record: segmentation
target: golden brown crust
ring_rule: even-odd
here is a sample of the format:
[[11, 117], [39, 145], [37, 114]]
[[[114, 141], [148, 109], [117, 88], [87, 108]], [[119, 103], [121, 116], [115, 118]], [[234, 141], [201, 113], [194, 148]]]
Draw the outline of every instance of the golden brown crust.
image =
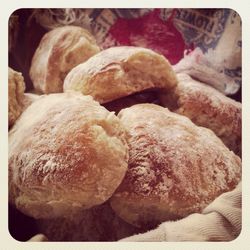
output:
[[9, 134], [9, 189], [10, 201], [16, 205], [19, 210], [28, 215], [38, 218], [49, 218], [72, 215], [76, 211], [89, 208], [102, 203], [109, 198], [120, 183], [126, 172], [128, 152], [123, 128], [118, 118], [101, 106], [90, 97], [75, 93], [61, 93], [42, 96], [28, 107], [24, 112]]
[[94, 37], [86, 30], [80, 27], [74, 26], [64, 26], [55, 29], [45, 34], [40, 43], [33, 57], [30, 72], [30, 76], [36, 90], [46, 94], [50, 93], [63, 92], [63, 82], [66, 75], [73, 67], [85, 61], [90, 57], [100, 51], [100, 49], [97, 44]]
[[144, 226], [148, 224], [161, 222], [167, 220], [175, 220], [186, 216], [192, 213], [199, 212], [207, 205], [222, 193], [233, 189], [237, 184], [241, 177], [241, 162], [240, 158], [230, 151], [212, 131], [208, 129], [196, 126], [186, 117], [171, 112], [167, 109], [153, 104], [139, 104], [123, 110], [118, 115], [129, 134], [129, 168], [122, 182], [111, 199], [111, 206], [121, 218], [130, 223], [137, 226]]
[[171, 88], [176, 85], [176, 78], [171, 66], [167, 59], [149, 49], [129, 46], [123, 46], [119, 47], [113, 47], [105, 50], [97, 54], [84, 63], [77, 66], [69, 72], [64, 82], [64, 91], [71, 90], [79, 91], [86, 95], [91, 95], [96, 100], [101, 103], [105, 103], [143, 90], [152, 88], [167, 89]]
[[165, 106], [169, 108], [173, 111], [182, 115], [184, 115], [191, 119], [197, 125], [206, 127], [214, 131], [217, 136], [222, 140], [229, 149], [234, 151], [237, 155], [241, 156], [241, 149], [242, 109], [241, 103], [235, 101], [230, 98], [225, 96], [215, 89], [193, 79], [186, 74], [178, 74], [178, 83], [175, 89], [174, 89], [164, 97], [165, 101]]
[[13, 70], [14, 69], [9, 68], [8, 71], [8, 117], [9, 127], [10, 127], [14, 124], [17, 119], [21, 114], [23, 109], [22, 100], [24, 95], [25, 87], [24, 79], [21, 73], [18, 72]]

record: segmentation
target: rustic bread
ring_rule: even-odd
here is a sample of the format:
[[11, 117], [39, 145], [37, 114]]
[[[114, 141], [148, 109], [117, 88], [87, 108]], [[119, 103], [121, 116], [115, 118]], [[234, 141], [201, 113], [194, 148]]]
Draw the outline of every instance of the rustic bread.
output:
[[111, 198], [111, 205], [118, 215], [127, 222], [139, 227], [145, 227], [169, 220], [174, 220], [182, 218], [192, 213], [200, 212], [218, 196], [222, 193], [233, 189], [241, 179], [241, 162], [240, 158], [227, 148], [222, 142], [211, 130], [197, 126], [184, 116], [171, 112], [167, 109], [157, 105], [151, 104], [139, 104], [123, 110], [118, 115], [128, 132], [129, 156], [128, 170], [121, 184]]
[[24, 79], [21, 73], [9, 68], [8, 71], [8, 119], [9, 127], [11, 127], [15, 122], [20, 115], [21, 115], [23, 107], [22, 101], [24, 94], [25, 88], [25, 84]]
[[88, 31], [80, 27], [74, 26], [63, 26], [52, 30], [45, 34], [40, 42], [40, 43], [33, 56], [30, 71], [30, 77], [36, 90], [42, 93], [52, 93], [63, 92], [63, 82], [65, 77], [70, 70], [77, 65], [85, 61], [90, 57], [100, 51], [95, 39]]
[[66, 77], [64, 83], [64, 91], [73, 90], [78, 91], [86, 95], [91, 95], [96, 100], [101, 103], [105, 103], [148, 89], [159, 89], [163, 91], [167, 90], [175, 86], [177, 81], [175, 74], [168, 60], [163, 56], [149, 49], [130, 46], [123, 46], [119, 47], [113, 47], [100, 52], [85, 62], [72, 69]]
[[167, 107], [172, 111], [188, 117], [196, 124], [200, 126], [206, 127], [214, 131], [214, 132], [224, 143], [229, 149], [234, 151], [237, 155], [241, 156], [241, 144], [242, 138], [241, 134], [242, 124], [242, 104], [224, 95], [216, 89], [191, 78], [191, 77], [183, 73], [177, 75], [178, 79], [178, 84], [172, 91], [163, 95], [162, 101], [163, 105]]
[[57, 94], [44, 95], [34, 102], [26, 109], [9, 134], [9, 200], [22, 212], [35, 218], [52, 218], [73, 216], [74, 212], [94, 206], [103, 203], [110, 197], [121, 182], [127, 169], [128, 153], [124, 129], [119, 119], [96, 102], [89, 96], [83, 96], [79, 93], [61, 93]]

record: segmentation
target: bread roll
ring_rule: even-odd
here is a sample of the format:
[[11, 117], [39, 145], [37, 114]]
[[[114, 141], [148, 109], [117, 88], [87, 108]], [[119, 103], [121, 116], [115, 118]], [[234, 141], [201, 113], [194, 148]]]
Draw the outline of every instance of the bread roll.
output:
[[40, 43], [33, 56], [30, 71], [30, 77], [33, 82], [34, 88], [42, 93], [52, 93], [63, 92], [63, 82], [66, 75], [73, 67], [85, 61], [90, 57], [100, 51], [95, 39], [88, 31], [80, 27], [74, 26], [65, 26], [56, 28], [44, 35]]
[[15, 122], [22, 112], [22, 100], [24, 95], [25, 87], [24, 79], [21, 73], [18, 72], [10, 68], [8, 70], [8, 119], [9, 127], [11, 127]]
[[21, 73], [14, 70], [9, 67], [8, 72], [8, 118], [9, 128], [12, 126], [26, 108], [32, 103], [39, 98], [39, 95], [31, 93], [25, 93], [25, 84], [24, 79]]
[[105, 50], [95, 55], [85, 62], [72, 69], [66, 77], [64, 83], [64, 91], [71, 90], [79, 91], [85, 95], [91, 95], [96, 100], [101, 103], [106, 103], [117, 99], [126, 96], [148, 89], [160, 89], [167, 90], [176, 85], [176, 79], [175, 74], [170, 64], [166, 58], [149, 49], [129, 46], [123, 46], [119, 47], [113, 47]]
[[237, 155], [241, 156], [241, 139], [242, 117], [241, 113], [242, 111], [242, 107], [241, 103], [235, 101], [219, 92], [219, 91], [211, 87], [193, 79], [186, 74], [178, 74], [178, 84], [173, 90], [163, 97], [162, 103], [173, 111], [182, 115], [184, 115], [191, 119], [197, 125], [206, 127], [214, 131], [216, 135], [220, 138], [229, 149], [234, 151]]
[[72, 216], [76, 212], [103, 203], [110, 197], [121, 182], [127, 169], [128, 151], [123, 127], [117, 117], [102, 107], [89, 96], [83, 96], [79, 93], [62, 93], [42, 96], [25, 110], [22, 115], [9, 134], [9, 200], [22, 212], [35, 218], [51, 218]]
[[127, 173], [121, 184], [111, 198], [111, 205], [118, 215], [127, 222], [139, 227], [143, 227], [149, 225], [156, 225], [161, 222], [168, 220], [175, 220], [186, 216], [192, 213], [199, 212], [218, 196], [222, 193], [233, 189], [241, 179], [241, 162], [240, 158], [227, 148], [217, 136], [210, 130], [202, 127], [198, 127], [185, 117], [171, 112], [167, 109], [153, 104], [139, 104], [123, 110], [119, 114], [122, 123], [126, 128], [129, 134], [129, 164]]

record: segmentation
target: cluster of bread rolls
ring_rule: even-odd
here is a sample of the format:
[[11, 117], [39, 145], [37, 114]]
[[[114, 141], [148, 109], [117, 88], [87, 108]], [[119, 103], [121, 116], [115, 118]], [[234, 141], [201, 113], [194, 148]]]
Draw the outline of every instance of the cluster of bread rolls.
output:
[[216, 90], [181, 75], [176, 76], [168, 60], [163, 56], [149, 49], [129, 46], [117, 47], [101, 50], [94, 38], [89, 32], [79, 27], [65, 26], [50, 31], [43, 37], [34, 55], [30, 70], [30, 76], [34, 85], [34, 94], [25, 93], [25, 84], [21, 74], [9, 69], [9, 202], [23, 213], [36, 219], [40, 230], [50, 240], [105, 241], [116, 240], [154, 227], [163, 221], [180, 219], [192, 213], [200, 212], [219, 195], [233, 189], [241, 179], [241, 104], [223, 95]]

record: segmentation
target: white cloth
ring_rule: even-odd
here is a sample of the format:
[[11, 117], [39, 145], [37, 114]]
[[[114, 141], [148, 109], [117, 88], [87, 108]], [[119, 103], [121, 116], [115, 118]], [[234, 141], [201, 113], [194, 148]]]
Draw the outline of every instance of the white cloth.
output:
[[48, 241], [47, 237], [45, 235], [41, 234], [38, 234], [34, 236], [27, 241], [30, 242], [39, 242]]
[[241, 217], [242, 213], [241, 206], [241, 183], [232, 191], [222, 194], [203, 210], [201, 214], [196, 213], [178, 221], [166, 222], [162, 223], [159, 227], [143, 234], [140, 234], [125, 238], [119, 241], [149, 242], [164, 241], [230, 241], [236, 238], [240, 234], [241, 228]]

